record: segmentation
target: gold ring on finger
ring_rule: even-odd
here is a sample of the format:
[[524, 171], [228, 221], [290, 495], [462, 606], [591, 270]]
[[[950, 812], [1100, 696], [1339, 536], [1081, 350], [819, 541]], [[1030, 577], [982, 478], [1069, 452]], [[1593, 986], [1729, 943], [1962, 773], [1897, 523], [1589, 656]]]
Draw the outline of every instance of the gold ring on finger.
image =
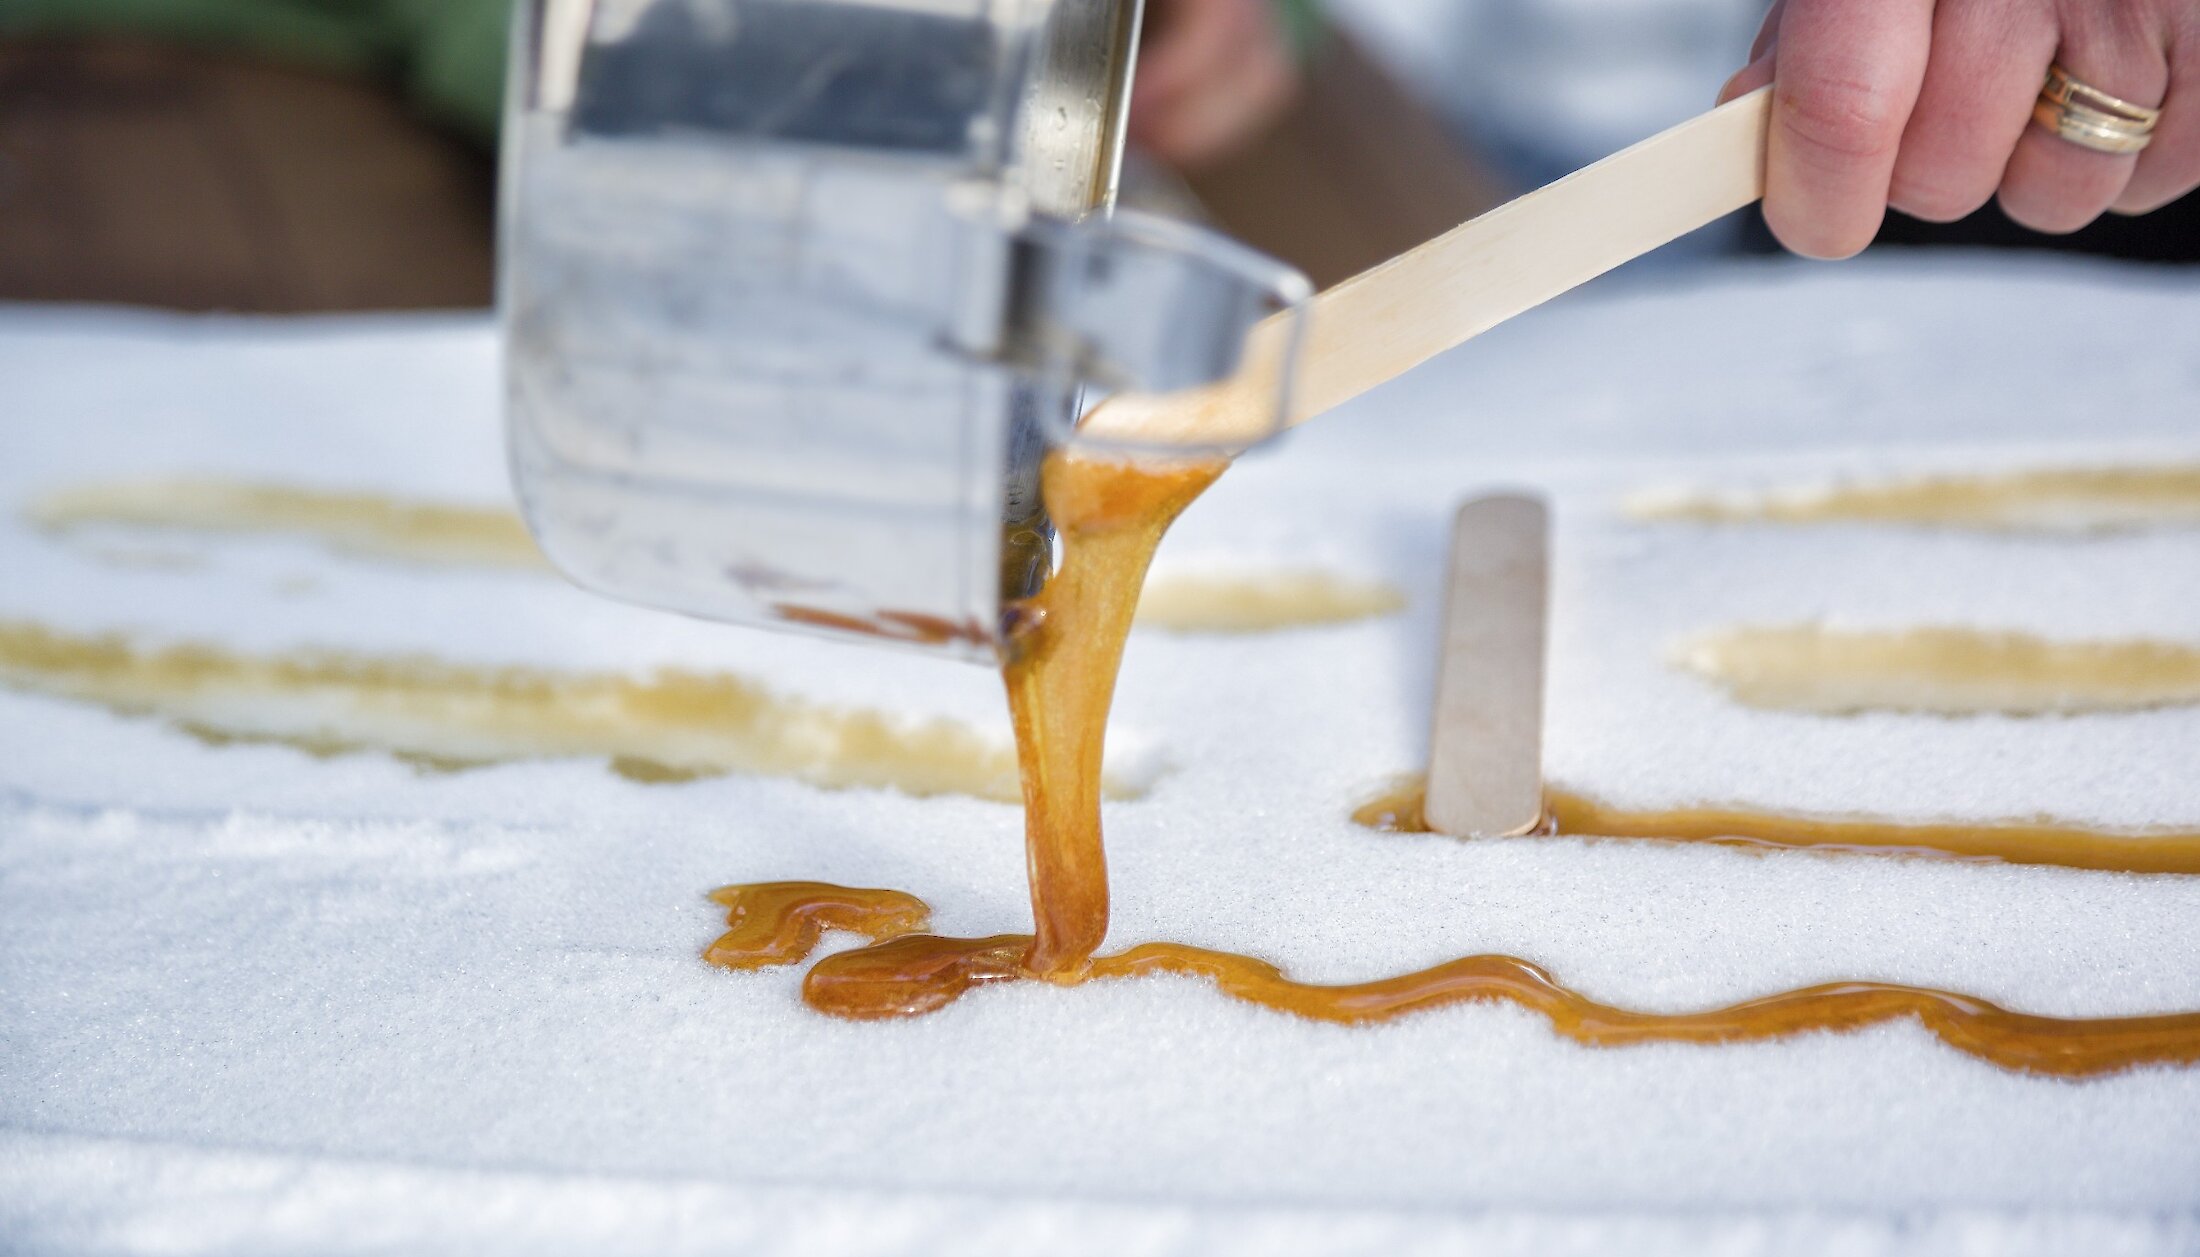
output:
[[2094, 151], [2113, 154], [2134, 154], [2147, 146], [2160, 117], [2160, 110], [2139, 105], [2102, 91], [2074, 78], [2058, 63], [2050, 67], [2032, 118], [2048, 131], [2069, 142]]

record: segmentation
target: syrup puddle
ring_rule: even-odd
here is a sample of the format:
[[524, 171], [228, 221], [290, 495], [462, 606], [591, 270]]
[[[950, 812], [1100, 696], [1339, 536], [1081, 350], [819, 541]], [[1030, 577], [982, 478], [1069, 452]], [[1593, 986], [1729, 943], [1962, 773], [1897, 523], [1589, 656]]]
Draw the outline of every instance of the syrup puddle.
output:
[[[1274, 965], [1242, 955], [1164, 941], [1090, 959], [1073, 971], [1043, 975], [1058, 984], [1164, 974], [1204, 979], [1232, 998], [1311, 1020], [1360, 1025], [1456, 1004], [1506, 1001], [1543, 1015], [1557, 1033], [1587, 1046], [1608, 1047], [1647, 1042], [1726, 1043], [1858, 1028], [1909, 1017], [1956, 1050], [2012, 1071], [2080, 1078], [2150, 1064], [2185, 1064], [2200, 1060], [2200, 1013], [2077, 1019], [2021, 1014], [1963, 994], [1878, 982], [1838, 982], [1789, 991], [1717, 1009], [1681, 1014], [1644, 1013], [1598, 1003], [1560, 984], [1543, 968], [1516, 957], [1496, 954], [1469, 956], [1411, 973], [1363, 983], [1326, 985], [1294, 981]], [[1025, 960], [1034, 940], [1022, 934], [958, 940], [924, 933], [930, 912], [922, 900], [899, 891], [847, 888], [812, 882], [782, 882], [723, 888], [710, 897], [726, 908], [728, 929], [704, 954], [711, 963], [738, 971], [805, 961], [827, 930], [850, 931], [871, 940], [868, 946], [827, 956], [804, 975], [803, 999], [820, 1012], [863, 1020], [934, 1012], [976, 986], [1034, 976]]]
[[1966, 475], [1923, 476], [1752, 492], [1670, 491], [1641, 494], [1627, 500], [1626, 513], [1639, 520], [1729, 524], [1803, 525], [1862, 522], [2004, 532], [2087, 534], [2200, 525], [2200, 465], [2185, 466], [2058, 468]]
[[[511, 510], [364, 493], [338, 492], [281, 484], [194, 478], [89, 483], [52, 492], [33, 500], [22, 514], [31, 526], [58, 537], [77, 537], [116, 528], [284, 537], [305, 540], [353, 557], [433, 565], [459, 565], [548, 572], [552, 569]], [[1178, 633], [1256, 633], [1382, 617], [1404, 609], [1406, 596], [1394, 586], [1316, 568], [1165, 573], [1147, 584], [1138, 602], [1138, 625]], [[88, 557], [117, 566], [149, 566], [128, 549], [92, 543], [81, 550]], [[187, 552], [171, 567], [196, 562]]]
[[1735, 700], [1755, 708], [1836, 714], [1875, 711], [1961, 715], [1992, 713], [2031, 715], [2124, 711], [2200, 703], [2200, 647], [2158, 640], [2053, 641], [2020, 633], [1948, 627], [1922, 627], [1888, 631], [1843, 631], [1807, 626], [1731, 628], [1693, 638], [1675, 650], [1672, 662], [1723, 687]]
[[[1061, 539], [1061, 566], [1022, 619], [1030, 629], [1010, 643], [1002, 669], [1016, 725], [1026, 806], [1026, 843], [1035, 932], [960, 940], [927, 934], [928, 906], [907, 893], [788, 881], [725, 887], [711, 895], [727, 912], [728, 931], [706, 949], [705, 960], [736, 971], [801, 962], [827, 930], [853, 931], [870, 942], [820, 959], [803, 978], [803, 999], [816, 1011], [853, 1020], [904, 1017], [936, 1011], [978, 985], [1033, 978], [1060, 985], [1164, 973], [1203, 978], [1229, 997], [1310, 1019], [1357, 1025], [1462, 1002], [1506, 1000], [1543, 1014], [1559, 1034], [1599, 1047], [1651, 1041], [1718, 1043], [1845, 1029], [1911, 1017], [1952, 1047], [2007, 1069], [2076, 1077], [2142, 1065], [2200, 1061], [2200, 1013], [2104, 1019], [2063, 1019], [2016, 1013], [1966, 995], [1865, 981], [1829, 983], [1694, 1014], [1651, 1014], [1602, 1005], [1568, 989], [1528, 961], [1501, 955], [1470, 956], [1393, 978], [1334, 986], [1298, 982], [1257, 958], [1162, 941], [1098, 956], [1108, 923], [1108, 886], [1095, 781], [1117, 665], [1145, 569], [1168, 524], [1223, 468], [1216, 464], [1157, 470], [1056, 452], [1043, 467], [1043, 492]], [[1385, 814], [1402, 817], [1418, 805], [1394, 797]]]
[[[941, 720], [919, 723], [886, 712], [839, 708], [783, 696], [736, 675], [666, 671], [640, 679], [613, 674], [465, 666], [417, 656], [377, 656], [324, 650], [251, 656], [199, 643], [148, 649], [119, 636], [76, 636], [33, 624], [0, 620], [0, 687], [95, 704], [121, 714], [156, 716], [210, 744], [275, 743], [321, 756], [376, 750], [426, 768], [451, 769], [553, 757], [606, 757], [614, 771], [640, 782], [678, 781], [729, 773], [782, 776], [829, 788], [887, 786], [913, 795], [960, 794], [1010, 802], [1020, 798], [1016, 758], [1010, 748], [966, 725]], [[1136, 797], [1134, 786], [1111, 780], [1111, 797]]]
[[[1986, 862], [2048, 865], [2133, 873], [2200, 873], [2200, 832], [2164, 830], [2101, 830], [2046, 818], [1979, 822], [1905, 822], [1859, 817], [1793, 815], [1726, 806], [1641, 810], [1617, 808], [1568, 791], [1553, 789], [1546, 793], [1546, 824], [1538, 833], [1563, 836], [1705, 842], [1736, 846], [1937, 857]], [[1365, 827], [1385, 832], [1431, 833], [1422, 812], [1422, 779], [1405, 777], [1353, 810], [1352, 820]]]
[[1244, 573], [1163, 573], [1148, 581], [1139, 595], [1136, 626], [1183, 633], [1248, 634], [1377, 618], [1397, 613], [1407, 605], [1403, 592], [1388, 583], [1356, 579], [1320, 569], [1279, 569]]
[[[781, 697], [736, 677], [665, 672], [646, 680], [325, 652], [252, 657], [202, 645], [153, 649], [0, 621], [0, 684], [162, 718], [208, 741], [278, 742], [320, 755], [378, 749], [429, 766], [453, 768], [519, 758], [599, 754], [637, 780], [673, 780], [731, 771], [784, 775], [826, 786], [888, 786], [912, 792], [1024, 798], [1035, 933], [963, 940], [924, 935], [929, 909], [912, 895], [774, 882], [718, 891], [730, 928], [706, 956], [736, 970], [803, 961], [828, 928], [864, 934], [872, 945], [826, 957], [803, 980], [804, 999], [824, 1013], [855, 1018], [908, 1016], [940, 1008], [977, 984], [1034, 977], [1059, 984], [1161, 973], [1205, 978], [1228, 996], [1315, 1020], [1358, 1024], [1462, 1002], [1508, 1000], [1542, 1013], [1558, 1032], [1585, 1044], [1737, 1041], [1914, 1018], [1951, 1046], [2005, 1068], [2068, 1076], [2200, 1059], [2200, 1014], [2073, 1020], [2023, 1015], [1956, 993], [1874, 983], [1838, 982], [1690, 1015], [1643, 1014], [1588, 1001], [1523, 959], [1478, 955], [1376, 982], [1335, 986], [1300, 983], [1255, 958], [1165, 942], [1098, 957], [1109, 911], [1100, 825], [1100, 750], [1118, 663], [1148, 562], [1168, 524], [1222, 469], [1215, 464], [1155, 471], [1056, 454], [1046, 465], [1046, 498], [1064, 537], [1064, 559], [1003, 665], [1017, 734], [1017, 760], [960, 724], [913, 725], [880, 712], [841, 710]], [[100, 524], [298, 536], [369, 558], [541, 569], [543, 560], [508, 512], [209, 480], [84, 487], [41, 500], [29, 513], [35, 525], [63, 534]], [[2156, 871], [2200, 871], [2200, 835], [2098, 835], [2059, 826], [1891, 826], [1863, 820], [1755, 817], [1728, 811], [1626, 814], [1560, 796], [1552, 806], [1557, 831], [1898, 850]], [[1294, 592], [1205, 596], [1180, 589], [1162, 596], [1158, 617], [1220, 630], [1332, 621], [1382, 597], [1302, 579]], [[1403, 796], [1371, 808], [1402, 823], [1418, 808]], [[2033, 506], [2017, 517], [2068, 519]]]
[[550, 570], [518, 516], [509, 510], [272, 484], [211, 479], [175, 478], [92, 483], [55, 491], [33, 500], [23, 512], [26, 523], [63, 537], [102, 526], [288, 537], [307, 540], [347, 555], [403, 562]]

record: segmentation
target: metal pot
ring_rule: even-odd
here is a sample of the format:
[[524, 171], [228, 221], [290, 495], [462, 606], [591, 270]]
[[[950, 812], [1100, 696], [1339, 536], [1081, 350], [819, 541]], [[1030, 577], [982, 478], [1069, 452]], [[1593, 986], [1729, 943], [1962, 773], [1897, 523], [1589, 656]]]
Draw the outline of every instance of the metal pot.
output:
[[992, 660], [1006, 607], [1045, 582], [1052, 544], [1035, 473], [1047, 448], [1072, 439], [1084, 404], [1102, 390], [1185, 388], [1229, 375], [1252, 322], [1307, 295], [1298, 274], [1199, 227], [1112, 211], [1139, 16], [1135, 0], [530, 0], [520, 6], [506, 140], [500, 277], [513, 473], [526, 520], [551, 560], [580, 585], [620, 598], [738, 624], [799, 628]]

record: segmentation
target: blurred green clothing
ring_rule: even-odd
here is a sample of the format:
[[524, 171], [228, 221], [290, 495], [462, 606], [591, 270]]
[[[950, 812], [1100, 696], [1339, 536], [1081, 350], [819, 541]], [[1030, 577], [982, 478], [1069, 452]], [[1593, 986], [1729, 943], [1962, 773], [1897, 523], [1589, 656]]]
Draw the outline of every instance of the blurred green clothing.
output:
[[1302, 62], [1310, 61], [1319, 48], [1321, 37], [1325, 28], [1319, 0], [1274, 0], [1284, 38]]
[[137, 35], [239, 49], [328, 68], [392, 77], [428, 116], [459, 128], [485, 143], [494, 142], [501, 110], [509, 0], [0, 0], [0, 38], [10, 34]]

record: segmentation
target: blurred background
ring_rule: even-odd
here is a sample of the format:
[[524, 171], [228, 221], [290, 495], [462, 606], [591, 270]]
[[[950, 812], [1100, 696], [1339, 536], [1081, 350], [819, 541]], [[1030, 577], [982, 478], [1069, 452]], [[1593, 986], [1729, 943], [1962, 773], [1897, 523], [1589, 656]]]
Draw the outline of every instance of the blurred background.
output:
[[[505, 0], [0, 0], [0, 299], [130, 303], [182, 309], [277, 312], [486, 306], [492, 293], [495, 144], [504, 52]], [[1326, 0], [1150, 0], [1125, 199], [1209, 220], [1329, 283], [1410, 247], [1476, 213], [1707, 108], [1723, 79], [1740, 65], [1763, 12], [1759, 0]], [[2064, 249], [2173, 263], [2200, 260], [2200, 195], [2142, 219], [2107, 219], [2071, 237], [2040, 238], [1988, 210], [1943, 227], [1892, 216], [1875, 249], [1950, 245]], [[1776, 247], [1751, 212], [1675, 244], [1651, 263], [1673, 265]]]

